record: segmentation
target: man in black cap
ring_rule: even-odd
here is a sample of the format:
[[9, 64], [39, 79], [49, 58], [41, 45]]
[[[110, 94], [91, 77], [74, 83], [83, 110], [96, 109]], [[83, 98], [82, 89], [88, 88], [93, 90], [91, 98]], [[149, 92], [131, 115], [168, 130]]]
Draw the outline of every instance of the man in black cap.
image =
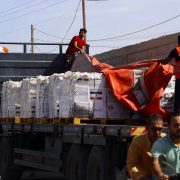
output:
[[174, 74], [176, 78], [175, 85], [175, 89], [174, 106], [174, 113], [180, 113], [180, 34], [178, 37], [178, 46], [169, 53], [168, 57], [162, 60], [161, 61], [162, 64], [166, 64], [172, 60], [173, 58], [174, 60]]
[[69, 44], [69, 45], [66, 51], [67, 59], [69, 64], [69, 68], [71, 69], [73, 62], [74, 62], [76, 53], [83, 53], [85, 49], [86, 43], [84, 38], [86, 33], [87, 33], [87, 30], [83, 28], [81, 29], [80, 29], [78, 37], [77, 35], [73, 37]]

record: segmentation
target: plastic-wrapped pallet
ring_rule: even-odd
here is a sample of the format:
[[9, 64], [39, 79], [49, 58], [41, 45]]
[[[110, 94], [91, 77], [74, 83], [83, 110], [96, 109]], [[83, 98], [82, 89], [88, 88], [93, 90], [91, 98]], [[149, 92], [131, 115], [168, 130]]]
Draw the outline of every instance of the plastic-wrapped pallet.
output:
[[160, 100], [160, 107], [164, 109], [169, 112], [172, 112], [173, 110], [174, 95], [175, 83], [175, 76], [172, 76], [172, 77], [165, 90], [164, 91]]
[[49, 114], [48, 105], [49, 107], [48, 100], [48, 88], [49, 80], [49, 76], [38, 76], [37, 79], [37, 87], [36, 91], [35, 106], [35, 113], [36, 111], [35, 116], [37, 118], [47, 118]]
[[21, 108], [20, 117], [23, 118], [34, 118], [35, 116], [35, 101], [36, 95], [37, 83], [37, 79], [35, 78], [25, 78], [27, 79], [23, 79], [21, 83], [21, 87], [20, 94], [21, 98], [20, 99]]
[[[61, 93], [60, 98], [60, 102], [61, 106], [60, 107], [60, 117], [94, 117], [94, 112], [96, 117], [97, 117], [97, 111], [98, 113], [100, 108], [100, 111], [105, 112], [105, 107], [106, 106], [100, 107], [102, 104], [99, 105], [98, 102], [100, 98], [96, 98], [98, 95], [97, 91], [103, 91], [99, 89], [99, 83], [101, 83], [102, 78], [102, 74], [100, 73], [90, 73], [84, 72], [86, 73], [75, 72], [73, 73], [69, 72], [65, 74], [62, 84], [63, 83], [60, 93]], [[104, 117], [105, 113], [101, 113], [99, 117]], [[102, 96], [101, 94], [101, 103], [103, 100]], [[91, 88], [93, 92], [92, 95], [91, 93]], [[92, 101], [92, 96], [95, 97]]]
[[20, 107], [21, 109], [20, 104], [20, 92], [21, 82], [13, 82], [12, 85], [12, 89], [10, 101], [10, 105], [11, 109], [10, 107], [10, 112], [9, 116], [12, 117], [20, 117]]
[[90, 81], [90, 105], [91, 113], [93, 118], [105, 118], [107, 117], [106, 94], [107, 87], [106, 86], [106, 82], [105, 78], [102, 73], [92, 73], [92, 77]]
[[[73, 73], [70, 72], [66, 73], [62, 82], [62, 85], [60, 89], [60, 118], [77, 117], [108, 118], [118, 119], [121, 118], [129, 118], [129, 110], [128, 110], [121, 105], [113, 96], [111, 91], [107, 92], [107, 88], [106, 83], [104, 76], [100, 73], [83, 73], [77, 72]], [[111, 93], [111, 98], [109, 98], [109, 102], [107, 102], [107, 93]], [[108, 111], [108, 106], [112, 105], [111, 106], [113, 105], [113, 110]]]
[[60, 96], [59, 98], [60, 92], [60, 90], [63, 79], [64, 74], [63, 73], [61, 74], [52, 74], [54, 75], [50, 76], [49, 80], [48, 89], [48, 96], [49, 112], [49, 118], [55, 118], [59, 117], [59, 102]]
[[21, 82], [7, 81], [8, 82], [3, 83], [2, 92], [2, 97], [1, 101], [2, 109], [2, 117], [19, 117], [20, 115], [20, 88]]
[[130, 119], [130, 110], [123, 106], [114, 96], [111, 89], [107, 89], [107, 117], [110, 119]]
[[1, 117], [3, 118], [7, 117], [7, 113], [8, 115], [7, 110], [7, 86], [8, 82], [4, 82], [2, 86], [1, 97]]
[[73, 117], [74, 111], [73, 113], [74, 103], [74, 92], [75, 84], [78, 78], [78, 72], [74, 73], [73, 73], [69, 71], [65, 73], [63, 79], [60, 89], [60, 93], [59, 100], [60, 104], [59, 115], [60, 118], [66, 118]]
[[90, 82], [92, 78], [92, 74], [88, 73], [77, 73], [77, 79], [76, 83], [74, 87], [74, 117], [90, 117], [91, 115], [90, 98]]
[[75, 118], [76, 117], [89, 117], [89, 114], [90, 110], [89, 112], [90, 104], [89, 102], [90, 98], [90, 93], [89, 86], [85, 85], [81, 85], [75, 84], [75, 88], [74, 103], [74, 110], [73, 110]]
[[10, 117], [10, 111], [11, 107], [9, 106], [11, 106], [10, 102], [11, 94], [11, 90], [12, 82], [10, 81], [8, 81], [6, 85], [6, 97], [5, 102], [6, 100], [6, 106], [7, 110], [6, 111], [6, 117]]

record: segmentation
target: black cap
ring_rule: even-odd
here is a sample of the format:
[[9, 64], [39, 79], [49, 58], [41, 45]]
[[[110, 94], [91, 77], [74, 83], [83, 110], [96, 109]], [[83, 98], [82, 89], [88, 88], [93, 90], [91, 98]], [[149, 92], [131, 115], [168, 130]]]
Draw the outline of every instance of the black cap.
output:
[[81, 27], [80, 32], [83, 31], [86, 33], [87, 33], [87, 30], [84, 28], [82, 28]]

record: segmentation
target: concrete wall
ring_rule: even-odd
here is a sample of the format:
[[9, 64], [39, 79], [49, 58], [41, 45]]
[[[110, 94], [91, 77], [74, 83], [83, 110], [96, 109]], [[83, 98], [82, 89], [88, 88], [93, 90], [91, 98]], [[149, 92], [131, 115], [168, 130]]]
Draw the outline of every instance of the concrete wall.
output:
[[134, 62], [141, 60], [145, 60], [150, 59], [157, 58], [159, 59], [164, 58], [168, 55], [171, 50], [177, 46], [177, 36], [180, 35], [180, 33], [176, 33], [174, 34], [173, 34], [154, 39], [144, 42], [128, 46], [122, 48], [109, 51], [99, 54], [95, 55], [96, 58], [101, 61], [109, 64], [115, 66], [117, 66]]

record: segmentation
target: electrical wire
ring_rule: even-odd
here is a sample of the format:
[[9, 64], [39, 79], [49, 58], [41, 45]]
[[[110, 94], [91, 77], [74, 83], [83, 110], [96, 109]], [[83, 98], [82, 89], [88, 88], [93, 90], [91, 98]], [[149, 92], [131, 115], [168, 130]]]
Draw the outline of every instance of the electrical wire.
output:
[[93, 40], [93, 42], [98, 41], [102, 41], [111, 40], [127, 36], [139, 33], [140, 32], [142, 32], [153, 28], [162, 24], [166, 23], [179, 17], [180, 17], [180, 13], [179, 15], [177, 15], [169, 19], [165, 20], [161, 22], [145, 28], [141, 29], [140, 30], [125, 34], [117, 36], [107, 38], [101, 39], [91, 40], [87, 40], [92, 42]]
[[30, 27], [29, 25], [23, 28], [22, 27], [20, 28], [15, 29], [12, 31], [8, 31], [0, 33], [0, 35], [5, 35], [3, 36], [7, 35], [18, 32], [19, 31], [24, 31], [22, 30], [26, 29]]
[[76, 9], [74, 16], [70, 25], [64, 36], [62, 40], [62, 44], [64, 40], [71, 28], [75, 20], [79, 7], [82, 0], [80, 0]]
[[[41, 52], [41, 53], [48, 53], [48, 54], [51, 54], [56, 51], [55, 50], [57, 50], [58, 47], [54, 50], [54, 48], [52, 50], [49, 50], [49, 51], [44, 51], [40, 49], [36, 44], [35, 47], [39, 52]], [[57, 46], [58, 46], [58, 45]]]
[[[116, 48], [120, 48], [123, 46], [112, 46], [98, 45], [92, 45], [89, 47], [94, 48], [98, 47], [103, 48], [114, 48], [112, 49]], [[59, 42], [57, 42], [46, 40], [40, 39], [38, 38], [33, 39], [41, 42], [57, 43]]]
[[34, 13], [36, 13], [45, 9], [47, 9], [53, 7], [66, 1], [68, 0], [63, 0], [63, 1], [52, 4], [40, 9], [38, 9], [34, 11], [29, 12], [22, 15], [7, 19], [3, 21], [0, 21], [0, 23], [2, 23], [14, 20], [28, 15]]
[[31, 0], [31, 1], [24, 3], [20, 4], [10, 8], [0, 12], [0, 14], [7, 13], [7, 12], [12, 10], [13, 9], [19, 8], [19, 7], [32, 3], [30, 2], [34, 2], [34, 0]]
[[[70, 25], [63, 38], [62, 39], [61, 43], [63, 43], [64, 39], [65, 41], [65, 37], [66, 37], [74, 22], [79, 8], [80, 4], [82, 0], [80, 0], [77, 7], [75, 11], [75, 13], [73, 17], [72, 21]], [[52, 52], [56, 51], [58, 47], [56, 49], [55, 47], [52, 51]]]
[[50, 0], [45, 0], [41, 2], [39, 2], [37, 3], [27, 7], [20, 9], [17, 10], [16, 8], [15, 11], [12, 11], [4, 15], [0, 15], [0, 18], [8, 16], [17, 12], [20, 12], [26, 9], [28, 9], [35, 6], [40, 5]]
[[33, 28], [36, 30], [46, 35], [54, 38], [61, 39], [61, 40], [64, 39], [51, 34], [45, 32], [36, 28]]
[[[163, 21], [159, 23], [148, 27], [137, 31], [133, 32], [118, 36], [107, 38], [103, 39], [91, 40], [87, 40], [90, 42], [103, 41], [108, 40], [112, 40], [116, 39], [115, 40], [119, 38], [125, 37], [131, 35], [136, 34], [143, 31], [147, 30], [160, 25], [170, 21], [180, 16], [180, 15], [178, 15], [176, 16], [171, 18], [167, 20]], [[45, 34], [56, 38], [63, 39], [62, 41], [65, 39], [63, 38], [62, 38], [48, 34], [49, 33], [42, 32]], [[135, 39], [135, 36], [134, 38], [132, 37], [131, 39]], [[148, 38], [147, 36], [143, 38]], [[65, 34], [64, 38], [66, 36]], [[155, 34], [154, 37], [156, 37]], [[138, 36], [137, 38], [139, 38]], [[127, 40], [126, 38], [125, 40]]]
[[38, 38], [33, 39], [41, 42], [47, 42], [54, 43], [58, 43], [56, 42], [47, 40], [43, 40]]

